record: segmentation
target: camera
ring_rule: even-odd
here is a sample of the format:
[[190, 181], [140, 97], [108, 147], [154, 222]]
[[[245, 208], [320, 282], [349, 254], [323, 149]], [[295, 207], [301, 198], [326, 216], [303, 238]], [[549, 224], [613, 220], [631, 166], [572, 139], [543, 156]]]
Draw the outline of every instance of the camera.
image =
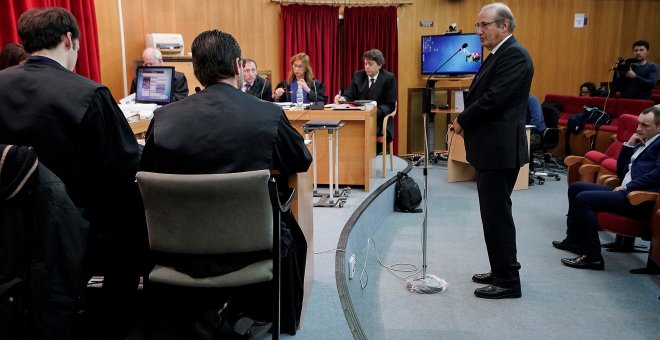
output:
[[622, 58], [618, 58], [616, 63], [615, 65], [615, 69], [620, 72], [625, 73], [629, 71], [634, 66], [635, 66], [638, 60], [635, 58], [630, 58], [626, 59]]

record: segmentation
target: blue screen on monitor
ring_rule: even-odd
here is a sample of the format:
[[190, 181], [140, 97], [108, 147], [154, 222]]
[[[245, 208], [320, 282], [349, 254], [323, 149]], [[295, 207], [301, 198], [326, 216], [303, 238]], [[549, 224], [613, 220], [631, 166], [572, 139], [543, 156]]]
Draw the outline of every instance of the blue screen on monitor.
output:
[[483, 49], [478, 34], [450, 34], [444, 35], [422, 36], [421, 41], [422, 46], [421, 51], [421, 56], [422, 74], [431, 74], [456, 52], [461, 48], [464, 43], [468, 43], [467, 47], [459, 52], [437, 71], [437, 74], [441, 76], [463, 76], [476, 74], [482, 63]]
[[172, 99], [174, 72], [174, 67], [156, 66], [158, 67], [138, 67], [136, 77], [136, 102], [143, 103], [153, 103], [162, 105], [170, 103]]

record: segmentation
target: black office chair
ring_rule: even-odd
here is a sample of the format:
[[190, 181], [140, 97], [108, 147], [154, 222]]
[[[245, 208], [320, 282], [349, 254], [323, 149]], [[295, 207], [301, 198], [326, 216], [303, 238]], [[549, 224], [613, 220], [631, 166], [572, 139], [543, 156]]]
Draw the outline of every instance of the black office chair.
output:
[[558, 174], [546, 171], [547, 164], [552, 159], [549, 151], [557, 146], [559, 142], [559, 130], [558, 125], [559, 111], [554, 107], [542, 104], [542, 109], [546, 128], [543, 133], [539, 137], [537, 142], [532, 142], [530, 146], [530, 183], [535, 179], [539, 185], [544, 185], [546, 177], [550, 177], [559, 182], [560, 178]]

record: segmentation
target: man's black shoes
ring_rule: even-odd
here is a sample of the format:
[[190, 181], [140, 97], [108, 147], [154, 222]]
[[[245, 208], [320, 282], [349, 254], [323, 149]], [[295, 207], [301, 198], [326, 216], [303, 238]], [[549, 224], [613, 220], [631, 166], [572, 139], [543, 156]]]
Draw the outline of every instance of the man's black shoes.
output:
[[581, 269], [604, 270], [604, 261], [602, 256], [595, 257], [591, 258], [585, 255], [581, 255], [575, 258], [562, 258], [561, 261], [564, 265], [575, 268]]
[[573, 253], [579, 255], [581, 254], [581, 248], [579, 244], [572, 243], [566, 240], [561, 240], [563, 241], [552, 241], [552, 244], [555, 248], [572, 252]]
[[493, 273], [489, 272], [488, 273], [478, 274], [474, 274], [472, 277], [472, 281], [477, 283], [484, 284], [491, 284], [493, 281], [492, 274]]
[[478, 288], [474, 291], [475, 296], [481, 298], [492, 299], [515, 298], [519, 298], [522, 296], [520, 288], [505, 288], [492, 285], [489, 285], [484, 287]]

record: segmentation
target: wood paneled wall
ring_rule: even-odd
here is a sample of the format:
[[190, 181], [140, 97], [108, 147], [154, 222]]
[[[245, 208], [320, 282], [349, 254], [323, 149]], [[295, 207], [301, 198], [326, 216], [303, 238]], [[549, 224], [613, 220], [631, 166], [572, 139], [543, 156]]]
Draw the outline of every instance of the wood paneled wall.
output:
[[[542, 99], [547, 93], [577, 94], [579, 85], [586, 81], [599, 82], [608, 80], [612, 76], [608, 71], [618, 56], [631, 56], [631, 42], [643, 38], [651, 43], [650, 59], [658, 64], [660, 59], [660, 30], [656, 27], [660, 19], [660, 1], [654, 0], [511, 0], [505, 2], [511, 7], [517, 22], [515, 35], [529, 51], [535, 64], [535, 75], [531, 92]], [[144, 46], [145, 34], [155, 32], [184, 34], [186, 54], [194, 37], [201, 31], [216, 28], [233, 34], [239, 41], [244, 55], [256, 58], [260, 68], [273, 70], [273, 80], [281, 79], [279, 68], [279, 28], [280, 6], [267, 0], [124, 0], [122, 4], [126, 44], [128, 82], [133, 78], [132, 60], [139, 57]], [[399, 7], [399, 75], [398, 84], [399, 102], [398, 137], [400, 154], [407, 150], [407, 88], [424, 86], [424, 79], [420, 71], [420, 36], [443, 33], [451, 22], [456, 22], [463, 32], [472, 32], [479, 8], [492, 1], [474, 0], [414, 0], [413, 4]], [[117, 0], [96, 0], [97, 17], [101, 50], [101, 71], [103, 83], [110, 87], [116, 98], [122, 97], [123, 93]], [[574, 13], [585, 13], [589, 15], [588, 27], [573, 28]], [[435, 26], [428, 28], [419, 26], [419, 21], [433, 21]]]
[[[145, 35], [149, 33], [179, 33], [183, 35], [185, 54], [190, 52], [192, 41], [200, 32], [211, 29], [217, 29], [230, 33], [238, 40], [244, 57], [249, 57], [256, 60], [260, 69], [271, 69], [273, 78], [279, 81], [279, 20], [280, 12], [279, 5], [266, 0], [122, 0], [122, 7], [126, 53], [126, 66], [128, 87], [134, 76], [133, 61], [139, 58], [145, 46]], [[122, 98], [124, 93], [121, 69], [121, 55], [118, 0], [95, 0], [100, 44], [101, 68], [102, 82], [109, 87], [116, 98]]]

